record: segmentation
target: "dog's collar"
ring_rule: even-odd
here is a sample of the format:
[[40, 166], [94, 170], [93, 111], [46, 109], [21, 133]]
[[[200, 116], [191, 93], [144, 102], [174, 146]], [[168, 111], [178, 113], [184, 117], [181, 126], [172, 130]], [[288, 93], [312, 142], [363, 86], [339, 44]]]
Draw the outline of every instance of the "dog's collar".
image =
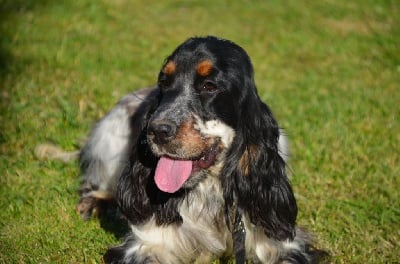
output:
[[246, 260], [245, 243], [246, 233], [244, 225], [242, 218], [242, 211], [238, 208], [237, 207], [235, 211], [233, 230], [232, 229], [233, 249], [236, 261], [235, 263], [240, 264], [244, 264]]

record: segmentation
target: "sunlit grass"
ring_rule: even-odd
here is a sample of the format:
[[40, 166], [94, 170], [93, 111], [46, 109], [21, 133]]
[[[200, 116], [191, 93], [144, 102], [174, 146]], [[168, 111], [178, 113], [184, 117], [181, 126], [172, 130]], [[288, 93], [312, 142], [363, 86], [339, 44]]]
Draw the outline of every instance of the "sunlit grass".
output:
[[333, 263], [392, 263], [400, 260], [400, 199], [399, 195], [400, 91], [400, 8], [396, 1], [157, 1], [129, 1], [125, 0], [99, 1], [0, 0], [0, 195], [0, 263], [101, 263], [101, 257], [108, 245], [118, 243], [121, 237], [110, 230], [105, 223], [95, 219], [84, 223], [74, 212], [79, 171], [76, 163], [64, 164], [53, 161], [37, 161], [32, 152], [39, 142], [51, 141], [69, 150], [76, 149], [94, 122], [113, 106], [118, 99], [129, 91], [155, 83], [159, 68], [165, 58], [177, 45], [190, 36], [211, 34], [231, 39], [245, 48], [253, 60], [257, 85], [262, 99], [269, 104], [290, 137], [292, 151], [291, 162], [293, 184], [300, 210], [298, 223], [315, 232], [320, 246], [330, 251]]

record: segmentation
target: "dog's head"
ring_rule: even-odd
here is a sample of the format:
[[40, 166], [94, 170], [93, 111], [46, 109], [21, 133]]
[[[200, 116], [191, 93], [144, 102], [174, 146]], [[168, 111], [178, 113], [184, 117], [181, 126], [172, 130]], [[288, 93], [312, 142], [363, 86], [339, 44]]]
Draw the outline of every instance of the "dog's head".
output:
[[219, 176], [221, 181], [227, 208], [238, 205], [250, 218], [252, 223], [263, 226], [266, 234], [280, 240], [293, 237], [297, 208], [293, 194], [285, 173], [285, 163], [278, 151], [279, 127], [268, 107], [259, 99], [254, 81], [252, 64], [246, 52], [239, 46], [229, 41], [211, 37], [189, 39], [177, 48], [165, 61], [158, 78], [159, 96], [158, 104], [147, 124], [147, 137], [152, 152], [159, 158], [155, 174], [155, 183], [160, 190], [171, 193], [177, 192], [179, 189], [192, 188], [208, 175]]
[[213, 171], [217, 174], [216, 167], [220, 166], [226, 152], [232, 144], [241, 111], [247, 111], [239, 106], [248, 92], [253, 92], [246, 90], [247, 84], [252, 78], [252, 69], [250, 61], [243, 49], [231, 42], [211, 37], [190, 39], [177, 48], [173, 54], [168, 57], [159, 74], [158, 84], [160, 89], [159, 105], [149, 121], [147, 129], [148, 137], [152, 151], [160, 158], [157, 168], [155, 178], [156, 183], [160, 189], [166, 192], [174, 192], [183, 187], [192, 187], [205, 175]]

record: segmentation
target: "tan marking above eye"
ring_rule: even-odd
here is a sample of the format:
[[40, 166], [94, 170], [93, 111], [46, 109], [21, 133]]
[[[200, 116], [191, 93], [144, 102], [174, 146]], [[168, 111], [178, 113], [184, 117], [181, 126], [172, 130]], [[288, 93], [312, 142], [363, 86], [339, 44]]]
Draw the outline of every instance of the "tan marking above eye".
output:
[[212, 61], [208, 60], [204, 60], [200, 62], [199, 62], [196, 68], [196, 70], [197, 74], [203, 77], [204, 77], [208, 76], [211, 72], [213, 68], [213, 64]]
[[172, 61], [169, 61], [164, 67], [163, 72], [167, 75], [171, 75], [175, 73], [176, 69], [176, 63]]

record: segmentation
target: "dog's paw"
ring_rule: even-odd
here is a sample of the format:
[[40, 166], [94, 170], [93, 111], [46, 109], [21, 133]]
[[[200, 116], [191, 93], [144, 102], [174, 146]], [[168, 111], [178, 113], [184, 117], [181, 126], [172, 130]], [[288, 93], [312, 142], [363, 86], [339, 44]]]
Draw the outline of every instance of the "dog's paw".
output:
[[88, 220], [93, 216], [97, 216], [99, 213], [99, 200], [96, 198], [92, 196], [88, 196], [86, 197], [81, 197], [76, 207], [76, 212], [80, 214], [83, 220]]
[[81, 197], [76, 207], [76, 212], [81, 215], [82, 219], [87, 220], [94, 216], [98, 216], [105, 213], [110, 212], [115, 212], [116, 207], [116, 203], [114, 198], [112, 194], [108, 192], [104, 191], [86, 191], [81, 191]]

